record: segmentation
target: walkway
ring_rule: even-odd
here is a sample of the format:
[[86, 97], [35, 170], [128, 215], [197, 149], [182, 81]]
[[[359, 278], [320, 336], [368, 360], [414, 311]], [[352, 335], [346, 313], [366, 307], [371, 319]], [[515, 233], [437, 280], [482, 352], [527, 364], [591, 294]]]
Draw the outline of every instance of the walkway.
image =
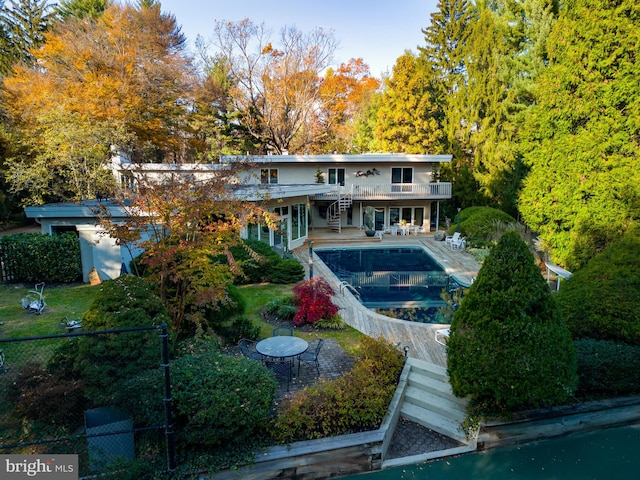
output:
[[[314, 276], [321, 275], [331, 283], [335, 290], [334, 302], [340, 307], [340, 313], [347, 324], [373, 338], [381, 337], [402, 349], [408, 346], [408, 356], [446, 367], [446, 347], [434, 341], [435, 330], [449, 326], [440, 324], [426, 324], [394, 319], [378, 314], [364, 307], [347, 289], [341, 288], [340, 281], [314, 254]], [[382, 240], [376, 239], [368, 239], [363, 232], [356, 229], [344, 230], [340, 234], [323, 229], [316, 229], [312, 234], [311, 239], [314, 243], [314, 248], [339, 248], [377, 245], [384, 246], [423, 246], [454, 279], [463, 284], [471, 284], [480, 267], [473, 257], [464, 251], [452, 250], [442, 241], [435, 241], [433, 235], [401, 236], [384, 235]], [[299, 248], [294, 253], [308, 269], [308, 248]]]

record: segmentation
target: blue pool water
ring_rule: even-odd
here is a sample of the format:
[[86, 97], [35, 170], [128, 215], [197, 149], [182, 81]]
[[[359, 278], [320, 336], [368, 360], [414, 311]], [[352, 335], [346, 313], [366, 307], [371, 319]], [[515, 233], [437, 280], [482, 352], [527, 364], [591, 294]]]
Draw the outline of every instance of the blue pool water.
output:
[[359, 299], [367, 307], [378, 310], [386, 315], [411, 321], [428, 322], [438, 322], [436, 318], [438, 310], [446, 304], [441, 295], [451, 288], [452, 282], [442, 267], [421, 247], [385, 248], [364, 248], [320, 249], [315, 250], [316, 254], [328, 267]]

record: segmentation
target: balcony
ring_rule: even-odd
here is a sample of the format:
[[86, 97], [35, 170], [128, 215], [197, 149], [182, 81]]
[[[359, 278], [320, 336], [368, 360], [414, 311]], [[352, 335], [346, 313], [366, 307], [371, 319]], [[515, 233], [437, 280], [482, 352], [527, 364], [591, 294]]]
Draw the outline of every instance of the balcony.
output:
[[310, 195], [313, 200], [337, 200], [338, 197], [351, 196], [353, 201], [362, 200], [407, 200], [411, 199], [434, 200], [443, 200], [451, 198], [452, 184], [448, 182], [441, 182], [437, 183], [417, 184], [410, 183], [393, 184], [334, 186], [329, 193]]

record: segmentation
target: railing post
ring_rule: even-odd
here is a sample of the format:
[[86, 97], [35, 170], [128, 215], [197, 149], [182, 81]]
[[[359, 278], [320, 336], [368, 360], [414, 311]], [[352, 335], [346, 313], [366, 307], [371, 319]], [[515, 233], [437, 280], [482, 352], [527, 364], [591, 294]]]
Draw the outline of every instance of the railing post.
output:
[[169, 358], [168, 338], [167, 325], [163, 323], [161, 336], [162, 340], [162, 362], [161, 366], [164, 371], [164, 376], [165, 386], [164, 384], [165, 396], [164, 400], [165, 406], [165, 416], [166, 423], [165, 432], [167, 443], [168, 471], [173, 472], [176, 468], [176, 459], [175, 436], [172, 412], [171, 386], [170, 381]]

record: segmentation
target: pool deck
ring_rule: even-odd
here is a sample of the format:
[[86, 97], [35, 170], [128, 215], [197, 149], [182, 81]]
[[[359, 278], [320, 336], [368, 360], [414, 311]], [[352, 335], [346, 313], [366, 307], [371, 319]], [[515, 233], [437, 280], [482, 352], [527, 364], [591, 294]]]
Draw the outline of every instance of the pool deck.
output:
[[[321, 263], [314, 259], [314, 276], [323, 275], [335, 288], [334, 302], [340, 307], [340, 313], [348, 325], [374, 338], [382, 337], [402, 350], [406, 346], [408, 356], [446, 367], [446, 348], [435, 341], [435, 331], [449, 325], [437, 324], [426, 324], [394, 319], [377, 314], [363, 306], [347, 289], [341, 288], [340, 280]], [[470, 285], [476, 276], [480, 266], [471, 255], [462, 250], [453, 250], [443, 241], [436, 241], [432, 234], [423, 234], [403, 236], [383, 235], [382, 239], [366, 237], [362, 231], [357, 229], [345, 229], [340, 234], [326, 229], [316, 229], [311, 232], [310, 238], [313, 242], [313, 248], [325, 248], [415, 246], [423, 246], [445, 271], [460, 283]], [[308, 269], [308, 247], [296, 249], [294, 253]]]

